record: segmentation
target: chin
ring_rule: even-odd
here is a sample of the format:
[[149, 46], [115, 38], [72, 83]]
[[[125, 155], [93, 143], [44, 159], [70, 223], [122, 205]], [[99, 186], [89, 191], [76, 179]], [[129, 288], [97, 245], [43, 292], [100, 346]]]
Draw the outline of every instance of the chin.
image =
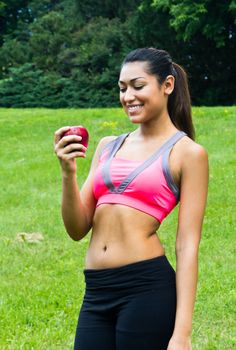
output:
[[141, 115], [132, 115], [128, 114], [129, 119], [132, 123], [137, 124], [145, 122], [145, 118]]

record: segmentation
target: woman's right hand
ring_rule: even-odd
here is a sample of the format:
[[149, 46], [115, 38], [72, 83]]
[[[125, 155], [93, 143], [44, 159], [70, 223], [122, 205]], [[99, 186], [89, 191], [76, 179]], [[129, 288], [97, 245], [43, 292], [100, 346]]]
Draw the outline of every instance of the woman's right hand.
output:
[[67, 127], [63, 127], [57, 130], [54, 135], [54, 150], [59, 160], [61, 165], [62, 171], [65, 175], [68, 175], [76, 173], [76, 158], [85, 158], [86, 156], [85, 151], [86, 153], [87, 148], [80, 143], [82, 137], [74, 135], [66, 136], [62, 137], [64, 133], [70, 129], [68, 125]]

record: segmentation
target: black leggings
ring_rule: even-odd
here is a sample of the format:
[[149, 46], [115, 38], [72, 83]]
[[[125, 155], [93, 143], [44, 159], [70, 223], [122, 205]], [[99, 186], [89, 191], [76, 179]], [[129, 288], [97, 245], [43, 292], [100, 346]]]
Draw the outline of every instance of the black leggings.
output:
[[165, 256], [162, 256], [129, 264], [121, 267], [104, 269], [90, 269], [84, 270], [86, 286], [86, 290], [78, 321], [74, 346], [74, 350], [93, 350], [97, 349], [106, 350], [166, 350], [174, 327], [176, 307], [176, 298], [175, 273]]

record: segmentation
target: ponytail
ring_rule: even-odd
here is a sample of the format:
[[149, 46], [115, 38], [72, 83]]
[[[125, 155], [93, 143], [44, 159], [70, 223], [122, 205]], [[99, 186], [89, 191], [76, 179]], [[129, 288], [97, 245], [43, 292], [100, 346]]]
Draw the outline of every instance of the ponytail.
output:
[[188, 85], [187, 75], [183, 68], [179, 65], [173, 62], [173, 74], [175, 77], [175, 87], [172, 93], [169, 97], [168, 102], [168, 112], [173, 123], [177, 128], [185, 132], [190, 138], [194, 140], [195, 136], [195, 132], [192, 120], [191, 105], [191, 100]]

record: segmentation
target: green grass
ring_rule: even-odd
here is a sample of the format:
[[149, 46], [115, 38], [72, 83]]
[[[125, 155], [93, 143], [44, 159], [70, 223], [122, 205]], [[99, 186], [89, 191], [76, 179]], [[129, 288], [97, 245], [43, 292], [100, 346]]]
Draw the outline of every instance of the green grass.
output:
[[[0, 109], [0, 245], [1, 282], [0, 287], [0, 350], [33, 349], [37, 350], [72, 349], [75, 329], [84, 289], [83, 270], [83, 262], [90, 235], [80, 242], [74, 242], [66, 235], [60, 215], [61, 182], [59, 165], [53, 151], [53, 134], [56, 129], [64, 125], [84, 124], [88, 129], [91, 137], [86, 160], [82, 159], [78, 162], [78, 182], [82, 184], [88, 171], [92, 155], [98, 141], [103, 136], [111, 134], [117, 135], [135, 128], [128, 121], [121, 109], [61, 110], [33, 109]], [[209, 195], [200, 248], [199, 282], [193, 327], [193, 350], [231, 350], [236, 348], [235, 332], [236, 328], [235, 254], [236, 200], [235, 192], [236, 156], [236, 107], [205, 108], [194, 108], [194, 122], [196, 127], [197, 141], [207, 149], [209, 155], [210, 169]], [[163, 223], [160, 229], [160, 236], [170, 260], [175, 265], [174, 247], [177, 213], [177, 207]], [[20, 243], [15, 240], [18, 232], [41, 232], [45, 239], [39, 244]]]

